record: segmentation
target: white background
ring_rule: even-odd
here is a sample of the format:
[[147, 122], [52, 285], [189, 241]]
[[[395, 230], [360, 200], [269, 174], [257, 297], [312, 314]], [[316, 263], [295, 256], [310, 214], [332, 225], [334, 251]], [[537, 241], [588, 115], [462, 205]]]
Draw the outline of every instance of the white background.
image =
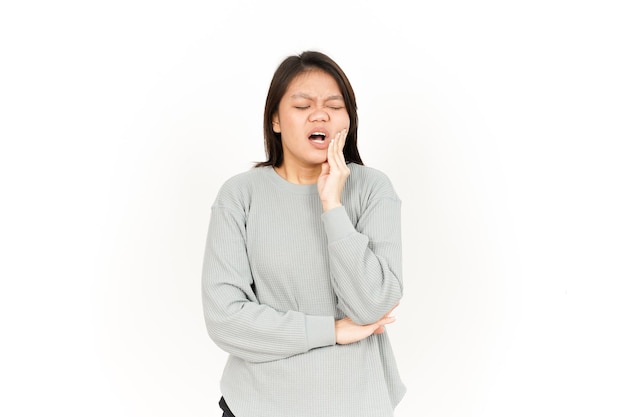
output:
[[217, 416], [218, 383], [225, 356], [207, 337], [201, 310], [200, 271], [210, 206], [222, 181], [263, 159], [262, 114], [267, 86], [278, 63], [288, 55], [315, 48], [332, 56], [349, 75], [356, 92], [360, 119], [359, 145], [365, 163], [388, 173], [402, 198], [406, 295], [389, 330], [408, 391], [395, 416], [626, 416], [625, 212], [626, 18], [613, 1], [526, 1], [346, 2], [240, 1], [226, 2], [125, 0], [102, 2], [7, 2], [0, 6], [0, 89], [1, 279], [0, 414], [7, 416]]

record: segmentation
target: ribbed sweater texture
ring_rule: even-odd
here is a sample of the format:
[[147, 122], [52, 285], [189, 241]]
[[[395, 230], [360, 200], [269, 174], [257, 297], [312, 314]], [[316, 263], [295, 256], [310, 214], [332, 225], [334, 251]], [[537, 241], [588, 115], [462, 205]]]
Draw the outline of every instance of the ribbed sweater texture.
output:
[[323, 212], [316, 184], [300, 185], [287, 182], [270, 167], [253, 168], [227, 180], [221, 188], [212, 206], [202, 274], [202, 298], [208, 334], [220, 348], [229, 353], [220, 384], [223, 396], [236, 417], [390, 417], [406, 390], [400, 378], [387, 331], [348, 345], [336, 345], [334, 321], [347, 316], [360, 325], [373, 323], [389, 311], [402, 297], [401, 202], [387, 176], [377, 169], [349, 163], [351, 172], [342, 193], [342, 206]]

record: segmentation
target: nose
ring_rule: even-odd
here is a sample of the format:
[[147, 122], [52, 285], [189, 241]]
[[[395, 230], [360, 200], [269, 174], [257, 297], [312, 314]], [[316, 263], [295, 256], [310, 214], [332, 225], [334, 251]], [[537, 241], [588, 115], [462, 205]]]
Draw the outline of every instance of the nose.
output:
[[315, 108], [312, 112], [309, 117], [309, 120], [313, 122], [326, 121], [330, 120], [329, 119], [329, 114], [322, 108]]

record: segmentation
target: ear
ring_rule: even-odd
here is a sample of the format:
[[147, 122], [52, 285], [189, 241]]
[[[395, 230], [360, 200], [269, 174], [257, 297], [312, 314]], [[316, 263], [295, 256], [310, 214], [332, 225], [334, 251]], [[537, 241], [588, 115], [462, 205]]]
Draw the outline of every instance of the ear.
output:
[[275, 134], [276, 133], [281, 133], [280, 125], [279, 121], [278, 116], [276, 113], [273, 117], [272, 115], [272, 128]]

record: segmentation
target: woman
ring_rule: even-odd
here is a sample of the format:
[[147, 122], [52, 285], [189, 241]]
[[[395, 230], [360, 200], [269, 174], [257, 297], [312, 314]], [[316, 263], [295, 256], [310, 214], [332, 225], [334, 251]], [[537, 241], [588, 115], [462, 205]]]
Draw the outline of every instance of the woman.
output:
[[216, 344], [230, 354], [221, 381], [222, 398], [220, 404], [226, 417], [390, 417], [405, 392], [384, 326], [396, 320], [390, 314], [402, 297], [400, 218], [400, 201], [387, 177], [379, 171], [363, 166], [357, 146], [357, 116], [354, 92], [344, 72], [331, 58], [319, 52], [308, 51], [286, 59], [277, 68], [268, 91], [264, 119], [264, 131], [267, 160], [225, 182], [212, 207], [203, 268], [202, 287], [204, 314], [209, 334]]

